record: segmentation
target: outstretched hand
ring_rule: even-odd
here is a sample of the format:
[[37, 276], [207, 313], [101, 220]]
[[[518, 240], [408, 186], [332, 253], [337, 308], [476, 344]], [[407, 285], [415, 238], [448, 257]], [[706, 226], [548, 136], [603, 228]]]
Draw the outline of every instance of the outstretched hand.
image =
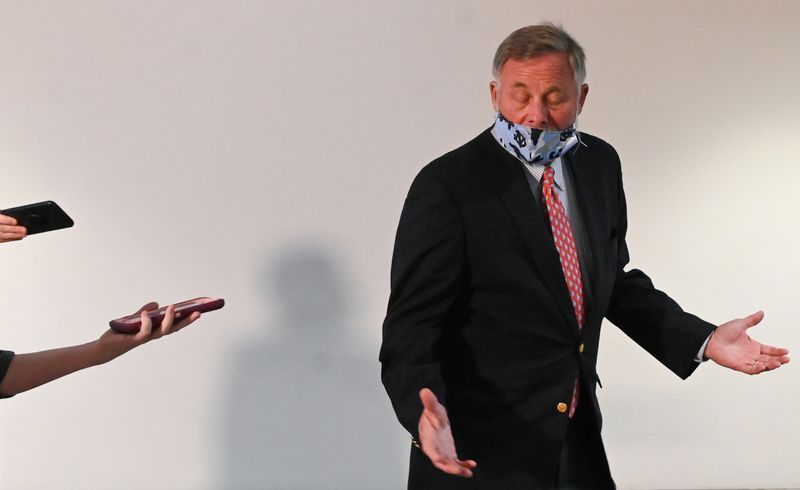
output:
[[147, 312], [159, 307], [156, 303], [149, 303], [138, 311], [142, 314], [142, 327], [137, 334], [122, 334], [112, 330], [107, 331], [97, 340], [83, 344], [38, 352], [15, 355], [4, 377], [0, 382], [0, 391], [7, 395], [12, 395], [32, 389], [64, 376], [89, 367], [107, 362], [144, 343], [181, 329], [200, 317], [197, 312], [175, 323], [174, 307], [170, 307], [160, 327], [154, 330]]
[[755, 374], [776, 369], [789, 361], [787, 349], [774, 347], [763, 344], [753, 339], [748, 335], [747, 330], [761, 322], [764, 316], [764, 312], [760, 311], [747, 317], [730, 321], [719, 326], [712, 334], [705, 351], [706, 357], [725, 367], [748, 374]]
[[424, 453], [431, 461], [435, 467], [446, 473], [463, 477], [472, 477], [473, 474], [471, 470], [478, 466], [474, 460], [462, 460], [458, 459], [446, 409], [438, 400], [434, 393], [430, 389], [424, 388], [418, 393], [424, 409], [420, 419], [418, 428], [421, 448]]

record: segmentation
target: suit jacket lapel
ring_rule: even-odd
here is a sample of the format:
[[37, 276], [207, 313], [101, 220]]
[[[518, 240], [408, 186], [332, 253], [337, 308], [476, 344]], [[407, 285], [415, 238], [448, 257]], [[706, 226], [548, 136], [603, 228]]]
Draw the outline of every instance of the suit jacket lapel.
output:
[[606, 307], [599, 304], [606, 297], [607, 281], [601, 280], [606, 276], [606, 272], [602, 270], [604, 264], [609, 263], [606, 257], [608, 252], [606, 236], [609, 229], [608, 221], [609, 217], [605, 211], [602, 193], [604, 186], [596, 166], [588, 158], [588, 150], [578, 146], [578, 150], [565, 156], [567, 163], [570, 167], [575, 193], [575, 199], [571, 202], [577, 202], [585, 229], [585, 236], [588, 241], [592, 256], [590, 271], [592, 290], [589, 299], [587, 325], [593, 325], [602, 321], [602, 313]]
[[491, 170], [486, 174], [519, 231], [535, 268], [546, 285], [570, 329], [576, 336], [579, 330], [558, 254], [544, 218], [544, 214], [532, 193], [524, 172], [523, 164], [509, 154], [494, 141], [492, 134], [485, 134], [489, 137], [483, 139], [483, 147], [487, 154], [488, 166]]

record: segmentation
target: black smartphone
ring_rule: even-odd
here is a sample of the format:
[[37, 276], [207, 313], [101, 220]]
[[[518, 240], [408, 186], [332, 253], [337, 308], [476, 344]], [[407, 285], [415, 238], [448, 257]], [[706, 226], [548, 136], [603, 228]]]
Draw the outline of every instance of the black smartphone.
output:
[[46, 201], [32, 204], [11, 208], [0, 211], [1, 214], [15, 218], [20, 226], [24, 226], [27, 230], [27, 234], [30, 235], [71, 227], [74, 225], [74, 221], [53, 201]]
[[[203, 313], [219, 309], [225, 305], [225, 300], [220, 298], [200, 297], [190, 300], [188, 300], [175, 304], [175, 321], [187, 317], [196, 311]], [[140, 314], [133, 314], [110, 321], [109, 326], [116, 331], [122, 333], [134, 333], [138, 332], [141, 326], [141, 319]], [[148, 316], [152, 319], [153, 329], [158, 328], [165, 317], [167, 306], [148, 312]]]

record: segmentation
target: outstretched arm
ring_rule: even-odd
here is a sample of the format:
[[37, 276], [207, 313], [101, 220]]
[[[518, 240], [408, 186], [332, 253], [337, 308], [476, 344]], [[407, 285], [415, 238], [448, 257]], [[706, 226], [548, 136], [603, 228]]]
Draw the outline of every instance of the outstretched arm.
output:
[[428, 166], [420, 172], [411, 187], [402, 212], [395, 242], [391, 272], [391, 293], [383, 328], [383, 339], [379, 358], [382, 365], [382, 380], [400, 422], [415, 439], [419, 440], [418, 425], [423, 409], [419, 393], [425, 387], [443, 401], [447, 398], [446, 386], [441, 374], [441, 338], [449, 314], [461, 291], [466, 266], [464, 232], [458, 205], [432, 166]]
[[32, 353], [15, 355], [8, 366], [7, 372], [0, 382], [0, 394], [11, 396], [31, 389], [77, 371], [107, 362], [142, 344], [177, 331], [195, 321], [201, 315], [197, 312], [174, 324], [174, 307], [170, 305], [160, 327], [154, 330], [147, 312], [158, 308], [158, 303], [151, 302], [140, 309], [142, 325], [137, 334], [122, 334], [110, 329], [98, 339], [85, 344]]
[[705, 350], [705, 356], [718, 364], [728, 368], [748, 374], [755, 374], [776, 369], [789, 361], [787, 349], [775, 347], [763, 344], [753, 339], [748, 335], [747, 330], [760, 323], [764, 316], [764, 312], [760, 311], [747, 317], [733, 320], [719, 326], [713, 333]]

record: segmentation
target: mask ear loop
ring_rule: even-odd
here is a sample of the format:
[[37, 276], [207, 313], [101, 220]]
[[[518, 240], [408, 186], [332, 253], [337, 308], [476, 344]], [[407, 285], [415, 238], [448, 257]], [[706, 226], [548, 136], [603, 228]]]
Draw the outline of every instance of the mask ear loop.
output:
[[578, 144], [573, 147], [573, 148], [569, 150], [568, 154], [573, 155], [576, 153], [581, 146], [589, 148], [588, 147], [588, 145], [582, 141], [580, 132], [579, 132], [576, 127], [575, 134], [577, 141], [578, 139]]
[[578, 141], [578, 145], [577, 145], [572, 149], [571, 154], [573, 154], [578, 151], [579, 146], [587, 147], [588, 149], [588, 145], [582, 141], [581, 134], [577, 127], [578, 112], [576, 109], [575, 120], [574, 118], [575, 135]]
[[[579, 145], [584, 147], [588, 147], [588, 145], [582, 141], [581, 134], [576, 128], [576, 132], [575, 135], [578, 141]], [[572, 151], [573, 153], [576, 152], [579, 146], [577, 144]]]

